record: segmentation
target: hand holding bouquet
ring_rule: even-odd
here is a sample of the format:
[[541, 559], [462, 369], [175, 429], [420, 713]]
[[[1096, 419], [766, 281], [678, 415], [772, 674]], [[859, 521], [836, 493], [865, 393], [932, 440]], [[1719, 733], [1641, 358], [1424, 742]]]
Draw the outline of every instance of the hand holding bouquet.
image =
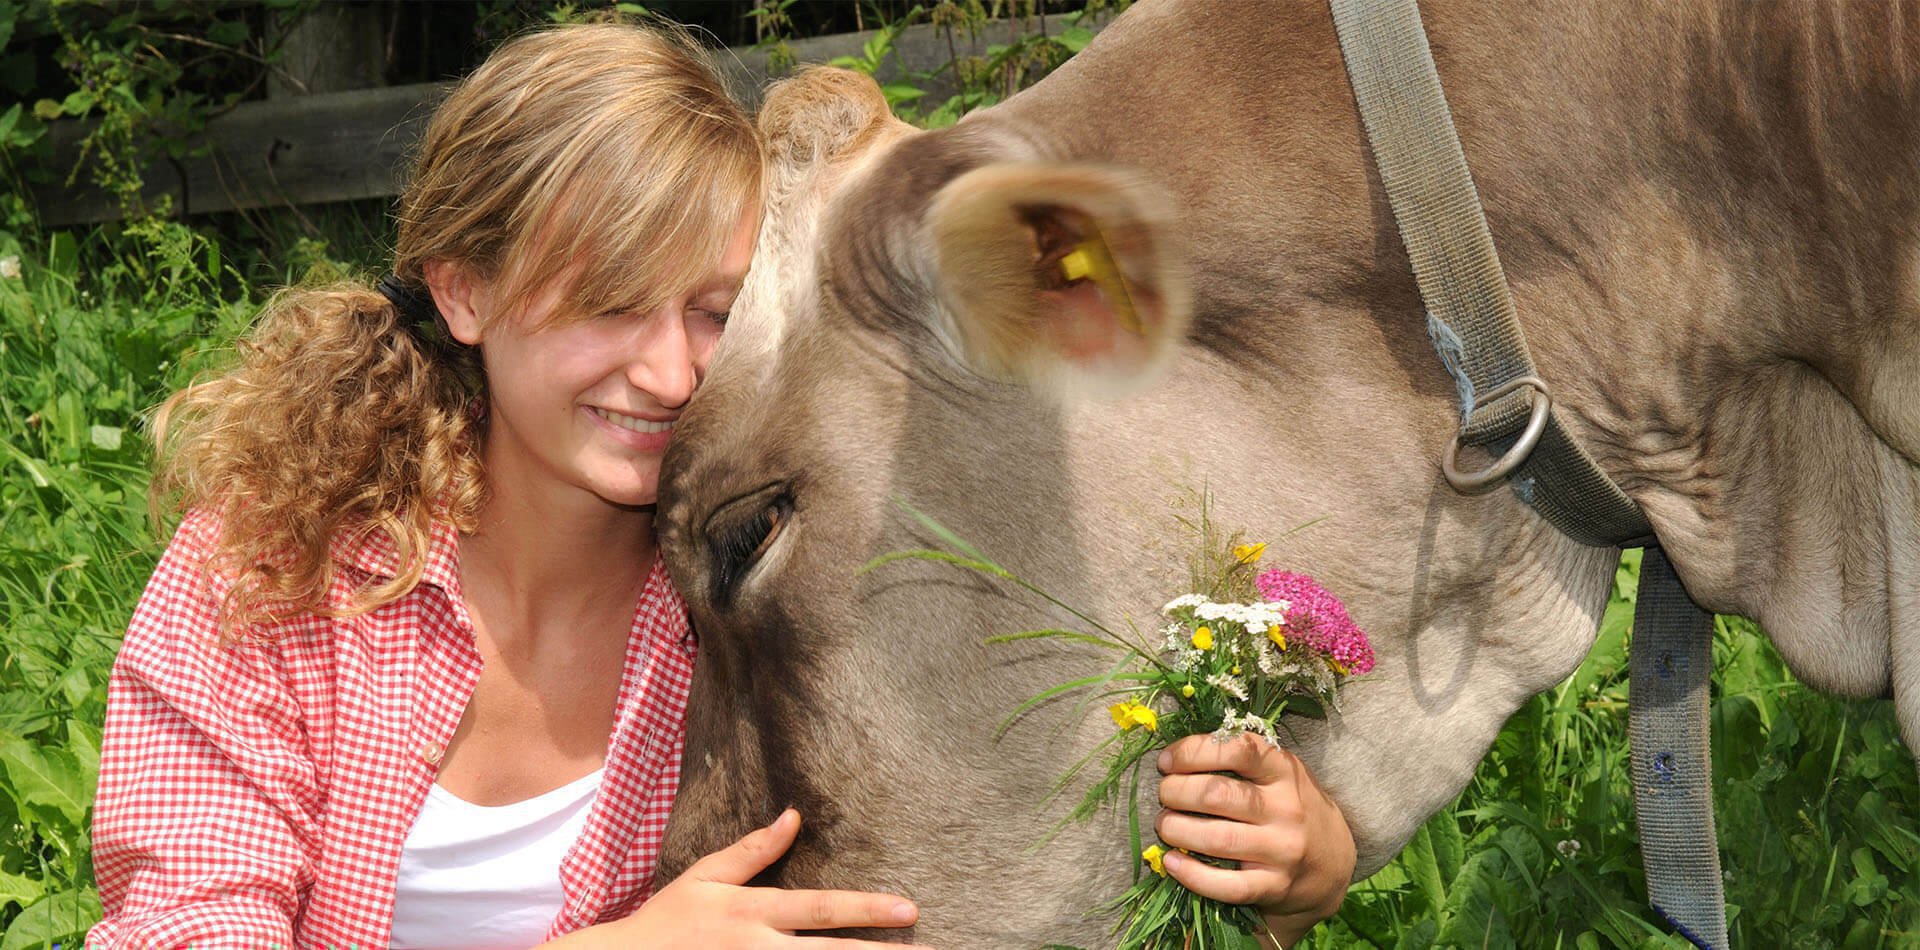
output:
[[[877, 559], [869, 568], [906, 556], [943, 561], [1011, 581], [1070, 613], [1090, 630], [1045, 629], [991, 637], [989, 643], [1055, 638], [1104, 646], [1122, 654], [1119, 662], [1101, 674], [1062, 684], [1028, 699], [1008, 721], [1040, 703], [1077, 691], [1095, 690], [1115, 701], [1106, 707], [1115, 731], [1061, 778], [1061, 789], [1098, 758], [1105, 766], [1066, 820], [1089, 819], [1125, 791], [1133, 846], [1142, 863], [1132, 887], [1100, 909], [1117, 915], [1118, 946], [1124, 950], [1197, 950], [1254, 947], [1267, 928], [1253, 902], [1262, 896], [1231, 859], [1174, 849], [1159, 841], [1143, 847], [1137, 798], [1139, 770], [1146, 755], [1161, 750], [1162, 801], [1175, 810], [1157, 829], [1178, 841], [1226, 840], [1261, 822], [1261, 814], [1224, 814], [1205, 800], [1223, 794], [1219, 783], [1293, 789], [1299, 762], [1279, 748], [1289, 714], [1320, 719], [1337, 706], [1338, 690], [1347, 679], [1370, 672], [1375, 662], [1370, 643], [1339, 600], [1308, 576], [1280, 570], [1258, 571], [1266, 544], [1219, 543], [1206, 519], [1204, 499], [1199, 529], [1205, 549], [1193, 565], [1193, 591], [1167, 602], [1155, 644], [1120, 634], [1004, 569], [923, 514], [911, 512], [956, 551], [905, 551]], [[1232, 903], [1198, 895], [1167, 874], [1169, 864], [1184, 879], [1214, 894], [1241, 894], [1248, 902]], [[1258, 798], [1262, 791], [1224, 793]]]

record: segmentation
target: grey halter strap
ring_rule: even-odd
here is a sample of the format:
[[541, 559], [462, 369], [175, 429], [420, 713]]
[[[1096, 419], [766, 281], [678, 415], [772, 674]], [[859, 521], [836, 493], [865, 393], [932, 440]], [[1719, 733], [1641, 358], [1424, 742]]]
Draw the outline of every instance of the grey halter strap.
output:
[[[1462, 427], [1444, 454], [1443, 471], [1455, 489], [1476, 493], [1507, 482], [1513, 492], [1553, 526], [1581, 543], [1596, 546], [1645, 546], [1630, 662], [1632, 778], [1649, 894], [1655, 909], [1697, 947], [1725, 950], [1728, 940], [1711, 796], [1708, 707], [1713, 618], [1690, 600], [1642, 512], [1564, 430], [1552, 408], [1551, 390], [1533, 364], [1441, 86], [1415, 0], [1330, 0], [1340, 45], [1376, 164], [1428, 313], [1429, 336], [1460, 392]], [[1462, 472], [1458, 467], [1460, 445], [1480, 446], [1500, 457], [1489, 469]]]

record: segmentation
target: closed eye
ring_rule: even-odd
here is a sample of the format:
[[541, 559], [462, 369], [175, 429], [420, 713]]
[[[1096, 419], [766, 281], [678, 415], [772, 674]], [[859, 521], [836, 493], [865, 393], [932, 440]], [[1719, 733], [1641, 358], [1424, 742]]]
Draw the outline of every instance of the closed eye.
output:
[[785, 485], [770, 485], [726, 504], [711, 514], [704, 529], [711, 559], [712, 603], [721, 608], [729, 606], [741, 583], [765, 554], [790, 520], [795, 501]]

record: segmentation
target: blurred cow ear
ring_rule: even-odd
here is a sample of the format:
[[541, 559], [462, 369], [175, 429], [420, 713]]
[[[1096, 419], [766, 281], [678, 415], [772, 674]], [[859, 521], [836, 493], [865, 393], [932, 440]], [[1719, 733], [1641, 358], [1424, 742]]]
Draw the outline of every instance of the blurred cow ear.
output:
[[983, 373], [1048, 389], [1114, 395], [1140, 387], [1171, 359], [1186, 333], [1191, 307], [1186, 256], [1177, 237], [1170, 198], [1136, 172], [1108, 166], [1010, 162], [977, 168], [951, 181], [936, 194], [925, 216], [933, 247], [934, 276], [950, 340], [971, 367]]

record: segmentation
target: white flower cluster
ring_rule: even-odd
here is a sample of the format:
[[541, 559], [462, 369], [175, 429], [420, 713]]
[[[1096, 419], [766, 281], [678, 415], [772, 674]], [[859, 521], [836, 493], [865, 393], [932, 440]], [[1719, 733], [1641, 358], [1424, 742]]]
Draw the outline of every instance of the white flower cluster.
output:
[[1210, 735], [1214, 742], [1228, 741], [1244, 733], [1250, 732], [1259, 735], [1272, 745], [1278, 747], [1280, 743], [1270, 726], [1258, 716], [1241, 712], [1229, 706], [1225, 712], [1220, 726]]
[[22, 275], [21, 261], [18, 255], [9, 255], [0, 259], [0, 278], [9, 279], [19, 279]]
[[1314, 692], [1324, 696], [1333, 696], [1338, 685], [1338, 678], [1325, 663], [1314, 660], [1303, 662], [1289, 659], [1275, 664], [1275, 672], [1271, 675], [1306, 681], [1310, 683]]
[[1196, 606], [1194, 612], [1199, 619], [1216, 622], [1222, 620], [1238, 624], [1249, 630], [1264, 633], [1268, 627], [1285, 623], [1285, 603], [1256, 602], [1252, 604], [1224, 603], [1207, 603]]
[[1196, 607], [1212, 603], [1209, 598], [1199, 594], [1187, 594], [1176, 598], [1166, 604], [1163, 608], [1163, 613], [1170, 616], [1177, 610], [1190, 607]]
[[1169, 656], [1168, 664], [1172, 669], [1183, 672], [1191, 669], [1199, 663], [1203, 656], [1203, 652], [1191, 647], [1188, 629], [1179, 623], [1171, 623], [1162, 628], [1164, 638], [1160, 649]]
[[1245, 684], [1240, 678], [1222, 673], [1217, 673], [1208, 677], [1207, 682], [1210, 685], [1227, 693], [1244, 702], [1248, 699], [1248, 692]]

